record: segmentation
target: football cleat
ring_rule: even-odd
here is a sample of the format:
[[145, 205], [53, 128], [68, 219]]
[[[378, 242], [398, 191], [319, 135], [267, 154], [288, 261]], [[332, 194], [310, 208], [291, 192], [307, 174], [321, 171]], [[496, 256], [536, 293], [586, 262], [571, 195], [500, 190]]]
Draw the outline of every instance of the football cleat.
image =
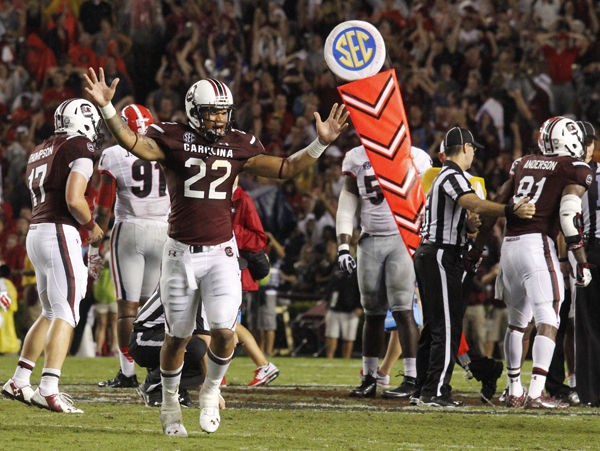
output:
[[83, 413], [83, 410], [77, 408], [73, 405], [73, 401], [71, 397], [65, 393], [58, 393], [45, 396], [40, 394], [38, 386], [31, 397], [31, 404], [51, 411], [63, 413]]
[[269, 362], [268, 364], [257, 368], [256, 367], [254, 379], [247, 385], [250, 387], [266, 386], [268, 384], [279, 376], [279, 370], [273, 363]]
[[184, 406], [185, 407], [190, 407], [194, 404], [191, 398], [187, 389], [180, 388], [179, 391], [178, 396], [180, 405]]
[[98, 385], [99, 387], [122, 388], [137, 388], [139, 385], [136, 375], [130, 376], [125, 376], [120, 369], [118, 373], [114, 378], [104, 381], [99, 382]]
[[568, 408], [570, 404], [563, 402], [559, 401], [553, 398], [542, 395], [534, 398], [527, 397], [524, 403], [524, 409], [561, 409]]
[[136, 388], [137, 393], [141, 396], [144, 402], [147, 407], [160, 407], [162, 402], [162, 390], [160, 386], [149, 392], [146, 388], [146, 384], [142, 384]]
[[368, 375], [362, 377], [362, 382], [360, 386], [356, 387], [349, 392], [349, 397], [370, 398], [375, 398], [376, 395], [377, 381], [375, 377]]
[[[391, 387], [390, 382], [390, 376], [389, 374], [385, 375], [379, 372], [379, 368], [378, 367], [377, 374], [377, 386], [383, 388], [387, 388]], [[361, 368], [360, 375], [362, 379], [363, 376], [363, 371]]]
[[498, 399], [500, 403], [505, 403], [508, 396], [509, 391], [508, 386], [503, 390], [503, 391], [499, 397]]
[[418, 406], [435, 407], [452, 408], [463, 407], [464, 403], [459, 401], [455, 401], [448, 397], [440, 396], [427, 396], [421, 395], [418, 402]]
[[382, 394], [382, 398], [393, 399], [403, 399], [410, 398], [417, 390], [416, 382], [416, 378], [408, 376], [405, 376], [402, 384], [398, 387], [396, 389], [384, 391]]
[[202, 430], [208, 433], [213, 433], [219, 428], [220, 422], [220, 417], [219, 406], [222, 398], [219, 391], [206, 392], [201, 389], [200, 396], [200, 409], [201, 409], [199, 422]]
[[187, 437], [188, 435], [183, 423], [181, 409], [179, 402], [170, 402], [161, 405], [159, 415], [164, 434], [171, 437]]
[[579, 405], [581, 402], [577, 392], [575, 388], [571, 388], [569, 391], [567, 399], [570, 405], [573, 406]]
[[526, 399], [526, 393], [527, 392], [523, 391], [522, 395], [517, 397], [516, 395], [507, 395], [505, 401], [505, 403], [506, 407], [511, 408], [518, 408], [523, 407]]
[[23, 387], [18, 387], [11, 377], [4, 385], [2, 389], [2, 394], [7, 397], [24, 403], [30, 406], [31, 402], [31, 398], [34, 392], [30, 384]]

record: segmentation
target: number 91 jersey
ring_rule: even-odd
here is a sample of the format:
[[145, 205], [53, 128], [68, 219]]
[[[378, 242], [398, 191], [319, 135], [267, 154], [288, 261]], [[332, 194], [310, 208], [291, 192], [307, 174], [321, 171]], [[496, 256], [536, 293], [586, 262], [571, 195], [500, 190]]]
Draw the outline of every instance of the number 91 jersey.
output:
[[[355, 178], [359, 193], [361, 211], [360, 215], [362, 232], [374, 235], [391, 235], [399, 233], [398, 227], [394, 219], [366, 152], [363, 146], [359, 146], [347, 151], [342, 164], [342, 172]], [[432, 161], [428, 154], [421, 149], [411, 146], [411, 155], [420, 177], [432, 166]]]
[[570, 184], [580, 185], [588, 189], [592, 182], [592, 170], [585, 162], [568, 156], [551, 157], [536, 154], [525, 156], [516, 160], [511, 167], [510, 174], [514, 182], [512, 201], [517, 204], [522, 198], [529, 197], [531, 202], [536, 204], [536, 212], [533, 219], [508, 218], [507, 223], [506, 236], [514, 236], [535, 233], [546, 234], [554, 240], [559, 232], [559, 215], [560, 205], [563, 189]]
[[115, 220], [119, 222], [123, 221], [134, 222], [139, 219], [166, 222], [168, 215], [170, 202], [167, 191], [165, 175], [157, 162], [139, 159], [120, 146], [116, 145], [108, 148], [103, 151], [97, 170], [114, 178], [116, 182]]
[[169, 219], [169, 236], [174, 239], [183, 243], [193, 245], [217, 245], [233, 238], [232, 209], [232, 190], [234, 181], [248, 159], [264, 152], [264, 147], [256, 137], [235, 129], [213, 142], [208, 141], [190, 127], [184, 124], [163, 122], [149, 126], [146, 136], [153, 139], [160, 147], [165, 155], [163, 163], [171, 201], [171, 211]]

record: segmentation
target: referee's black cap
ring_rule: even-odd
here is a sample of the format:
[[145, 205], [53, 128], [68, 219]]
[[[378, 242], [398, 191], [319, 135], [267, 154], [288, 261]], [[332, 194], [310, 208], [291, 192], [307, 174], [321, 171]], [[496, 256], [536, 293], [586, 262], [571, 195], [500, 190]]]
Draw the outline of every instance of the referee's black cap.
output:
[[593, 141], [596, 137], [596, 132], [594, 127], [590, 122], [586, 121], [576, 121], [577, 125], [580, 127], [583, 132], [583, 134], [584, 142], [586, 146], [592, 143]]
[[472, 144], [476, 149], [482, 149], [485, 147], [479, 143], [475, 141], [473, 134], [467, 129], [456, 126], [450, 129], [445, 135], [443, 143], [445, 148], [456, 146], [461, 146], [468, 143]]

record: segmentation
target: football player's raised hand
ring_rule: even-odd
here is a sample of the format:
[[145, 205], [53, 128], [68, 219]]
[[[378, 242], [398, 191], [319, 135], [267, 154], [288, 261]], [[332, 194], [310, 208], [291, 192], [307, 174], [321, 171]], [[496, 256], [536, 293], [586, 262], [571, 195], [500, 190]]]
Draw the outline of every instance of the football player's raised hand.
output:
[[90, 95], [92, 99], [98, 106], [103, 107], [110, 103], [114, 95], [119, 78], [114, 79], [110, 86], [106, 84], [104, 72], [103, 68], [99, 68], [98, 78], [94, 70], [91, 66], [88, 70], [88, 74], [83, 75], [87, 85], [85, 88], [86, 92]]
[[531, 219], [535, 215], [536, 209], [535, 204], [529, 202], [530, 198], [526, 196], [526, 198], [521, 199], [518, 203], [514, 205], [513, 212], [517, 217], [524, 219]]
[[321, 144], [328, 145], [334, 141], [340, 135], [342, 131], [348, 127], [347, 119], [349, 114], [344, 105], [338, 105], [336, 102], [332, 107], [329, 116], [325, 122], [322, 121], [319, 113], [314, 111], [314, 116], [315, 118], [317, 131]]

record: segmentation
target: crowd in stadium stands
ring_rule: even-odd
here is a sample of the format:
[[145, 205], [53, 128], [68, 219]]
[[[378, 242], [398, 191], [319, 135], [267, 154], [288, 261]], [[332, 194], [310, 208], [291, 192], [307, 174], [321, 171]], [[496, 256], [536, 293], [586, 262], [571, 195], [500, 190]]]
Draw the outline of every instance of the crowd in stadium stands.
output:
[[[344, 20], [359, 19], [373, 23], [384, 37], [388, 55], [386, 67], [396, 69], [414, 145], [427, 150], [438, 166], [439, 145], [447, 128], [457, 124], [472, 130], [485, 147], [473, 164], [472, 173], [485, 178], [488, 197], [493, 199], [514, 159], [535, 149], [539, 124], [552, 115], [569, 115], [600, 124], [600, 76], [599, 3], [592, 0], [293, 0], [45, 0], [2, 0], [0, 8], [0, 154], [1, 175], [0, 254], [19, 293], [18, 334], [24, 334], [34, 317], [36, 298], [31, 292], [31, 268], [24, 246], [30, 215], [30, 195], [24, 175], [28, 152], [53, 132], [53, 111], [65, 99], [84, 96], [82, 74], [89, 67], [103, 67], [109, 84], [117, 76], [120, 80], [113, 102], [118, 110], [132, 101], [148, 106], [157, 121], [187, 121], [183, 108], [185, 91], [196, 80], [210, 76], [229, 84], [235, 97], [237, 127], [257, 136], [271, 155], [286, 155], [310, 143], [316, 136], [311, 112], [318, 110], [323, 118], [339, 98], [337, 88], [340, 83], [325, 66], [322, 44], [333, 27]], [[359, 142], [355, 133], [344, 133], [315, 166], [300, 177], [282, 184], [244, 176], [239, 183], [254, 199], [264, 225], [279, 254], [272, 253], [272, 263], [281, 273], [279, 290], [299, 293], [306, 299], [325, 299], [328, 283], [337, 269], [333, 249], [335, 241], [335, 213], [342, 180], [341, 163], [344, 153]], [[493, 303], [493, 281], [503, 231], [499, 224], [479, 274], [477, 288], [470, 297], [468, 339], [487, 354], [501, 335], [486, 330], [486, 317], [504, 306]]]

